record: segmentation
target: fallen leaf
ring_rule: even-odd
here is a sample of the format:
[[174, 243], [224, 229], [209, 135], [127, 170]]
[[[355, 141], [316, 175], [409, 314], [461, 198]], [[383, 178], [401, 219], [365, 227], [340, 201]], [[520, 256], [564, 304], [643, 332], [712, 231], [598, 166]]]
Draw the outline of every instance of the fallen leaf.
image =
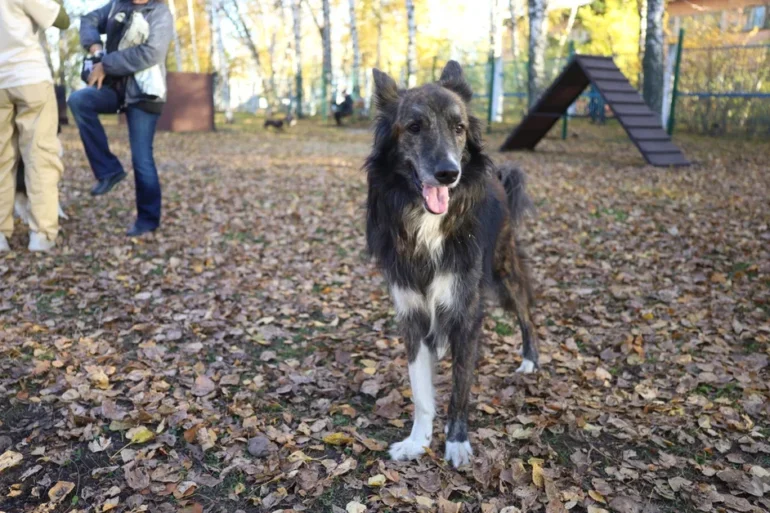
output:
[[0, 457], [0, 472], [1, 472], [18, 464], [23, 460], [23, 456], [19, 453], [11, 450], [6, 450]]

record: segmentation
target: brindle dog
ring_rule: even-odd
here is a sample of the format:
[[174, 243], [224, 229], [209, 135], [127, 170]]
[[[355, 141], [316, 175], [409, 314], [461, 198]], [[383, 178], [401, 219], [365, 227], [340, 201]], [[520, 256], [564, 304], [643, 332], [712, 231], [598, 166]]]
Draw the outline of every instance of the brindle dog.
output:
[[523, 360], [519, 372], [532, 372], [539, 366], [535, 329], [531, 316], [532, 292], [525, 257], [514, 233], [518, 222], [531, 203], [526, 194], [524, 173], [513, 167], [496, 168], [482, 148], [482, 123], [469, 112], [472, 91], [458, 63], [450, 60], [437, 83], [400, 91], [391, 76], [374, 69], [375, 98], [378, 111], [373, 149], [365, 164], [368, 176], [367, 233], [368, 248], [385, 274], [406, 344], [415, 414], [410, 436], [389, 448], [392, 459], [405, 460], [418, 458], [431, 443], [435, 413], [433, 377], [435, 362], [450, 348], [453, 367], [453, 385], [446, 427], [446, 459], [456, 467], [471, 462], [472, 451], [468, 436], [469, 398], [478, 356], [485, 290], [496, 292], [503, 307], [517, 315], [523, 338]]

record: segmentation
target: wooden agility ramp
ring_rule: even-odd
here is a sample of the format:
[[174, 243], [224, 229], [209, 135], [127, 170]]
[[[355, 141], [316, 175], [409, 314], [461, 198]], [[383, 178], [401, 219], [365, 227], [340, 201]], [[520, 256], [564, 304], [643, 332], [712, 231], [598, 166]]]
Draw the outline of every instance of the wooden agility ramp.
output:
[[636, 90], [618, 68], [611, 57], [584, 55], [575, 55], [556, 79], [502, 145], [501, 151], [506, 151], [527, 149], [532, 150], [562, 116], [589, 84], [593, 83], [646, 161], [653, 166], [685, 166], [690, 164], [681, 151], [673, 142], [661, 125], [660, 116], [650, 110]]

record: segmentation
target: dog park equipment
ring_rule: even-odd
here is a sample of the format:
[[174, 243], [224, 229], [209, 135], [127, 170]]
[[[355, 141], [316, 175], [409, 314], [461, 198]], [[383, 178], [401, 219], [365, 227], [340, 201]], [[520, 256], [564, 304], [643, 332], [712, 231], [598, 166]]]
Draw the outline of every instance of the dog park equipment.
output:
[[215, 110], [213, 98], [214, 94], [214, 78], [212, 74], [202, 73], [169, 72], [166, 77], [167, 89], [167, 100], [158, 123], [158, 130], [176, 132], [205, 131], [213, 131], [215, 127], [214, 120]]
[[604, 100], [612, 109], [616, 117], [647, 162], [654, 166], [685, 166], [691, 164], [673, 142], [661, 123], [660, 116], [649, 109], [637, 91], [619, 69], [611, 57], [575, 54], [564, 69], [502, 145], [501, 152], [526, 149], [533, 150], [538, 143], [565, 113], [570, 106], [590, 84], [594, 85]]

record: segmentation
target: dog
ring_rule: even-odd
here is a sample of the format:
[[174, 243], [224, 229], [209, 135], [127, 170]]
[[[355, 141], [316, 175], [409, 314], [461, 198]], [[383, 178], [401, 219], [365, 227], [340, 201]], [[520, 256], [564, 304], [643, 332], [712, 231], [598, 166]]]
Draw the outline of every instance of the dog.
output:
[[270, 127], [273, 127], [277, 129], [282, 131], [285, 125], [287, 127], [292, 127], [296, 125], [296, 121], [292, 115], [288, 114], [285, 118], [281, 119], [266, 119], [264, 123], [264, 128], [267, 129]]
[[375, 123], [373, 148], [364, 165], [368, 186], [366, 232], [368, 250], [385, 276], [406, 347], [414, 413], [413, 425], [409, 437], [390, 446], [389, 453], [393, 460], [411, 460], [419, 457], [431, 443], [435, 412], [433, 378], [436, 361], [451, 351], [453, 382], [446, 427], [445, 459], [455, 467], [470, 463], [473, 453], [468, 436], [469, 397], [477, 362], [483, 316], [483, 292], [495, 292], [503, 307], [517, 316], [523, 339], [523, 361], [517, 372], [531, 373], [539, 367], [536, 332], [530, 312], [533, 296], [525, 252], [516, 237], [516, 227], [532, 204], [525, 190], [525, 174], [513, 166], [497, 168], [482, 148], [482, 123], [469, 112], [472, 91], [458, 62], [449, 61], [437, 83], [400, 91], [392, 77], [373, 69], [377, 115]]

